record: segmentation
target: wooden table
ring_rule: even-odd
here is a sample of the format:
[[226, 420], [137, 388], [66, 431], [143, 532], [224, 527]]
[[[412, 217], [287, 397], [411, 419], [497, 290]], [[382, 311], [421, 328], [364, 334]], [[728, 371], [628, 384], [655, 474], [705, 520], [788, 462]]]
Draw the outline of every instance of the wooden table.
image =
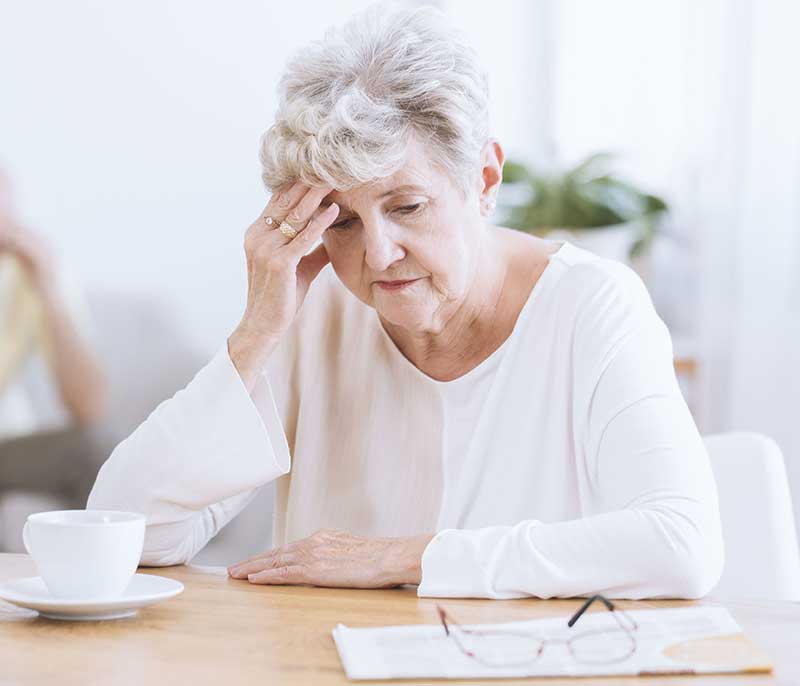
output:
[[[72, 622], [46, 619], [0, 600], [0, 684], [82, 684], [134, 684], [144, 686], [195, 684], [276, 686], [286, 684], [309, 684], [315, 686], [347, 683], [330, 631], [339, 621], [350, 626], [437, 623], [434, 607], [437, 599], [418, 598], [413, 587], [376, 591], [254, 585], [228, 577], [224, 567], [187, 566], [140, 568], [140, 572], [165, 576], [183, 581], [186, 589], [179, 596], [139, 611], [136, 617], [102, 622]], [[726, 605], [746, 633], [774, 659], [775, 674], [695, 677], [580, 679], [579, 684], [657, 684], [661, 686], [681, 684], [800, 684], [800, 604], [773, 602], [724, 602], [707, 599], [700, 601], [621, 601], [624, 608], [676, 607], [697, 604]], [[526, 599], [505, 601], [448, 599], [446, 603], [466, 622], [490, 622], [571, 614], [579, 601]], [[36, 574], [34, 563], [27, 555], [0, 554], [0, 581]], [[490, 683], [570, 683], [562, 679], [495, 680]], [[458, 683], [475, 685], [479, 682], [406, 682], [402, 683]]]

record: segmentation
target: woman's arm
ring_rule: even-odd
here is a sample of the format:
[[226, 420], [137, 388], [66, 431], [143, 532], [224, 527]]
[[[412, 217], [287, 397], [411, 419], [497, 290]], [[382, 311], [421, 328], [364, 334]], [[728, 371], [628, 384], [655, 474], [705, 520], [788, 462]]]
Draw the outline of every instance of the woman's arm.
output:
[[59, 286], [54, 278], [49, 275], [40, 278], [37, 287], [42, 299], [48, 338], [45, 344], [48, 350], [48, 357], [63, 403], [77, 424], [86, 425], [100, 417], [105, 408], [106, 390], [106, 379], [98, 359], [85, 338], [80, 332]]
[[[310, 249], [339, 213], [335, 202], [315, 214], [332, 187], [310, 187], [299, 181], [281, 188], [247, 230], [244, 243], [248, 274], [248, 293], [244, 316], [226, 344], [184, 390], [162, 403], [134, 433], [116, 448], [101, 470], [86, 507], [126, 509], [147, 514], [147, 526], [143, 564], [166, 565], [187, 562], [204, 544], [247, 504], [260, 486], [290, 471], [290, 452], [270, 385], [262, 372], [268, 358], [275, 369], [288, 370], [289, 346], [278, 344], [290, 337], [289, 332], [315, 278], [329, 260], [323, 244]], [[305, 227], [291, 239], [265, 223], [267, 216], [276, 227], [288, 216]]]
[[164, 566], [188, 562], [229, 521], [249, 503], [261, 486], [288, 472], [290, 468], [289, 450], [269, 384], [264, 376], [249, 394], [231, 360], [226, 343], [185, 388], [160, 404], [130, 436], [118, 445], [101, 468], [87, 503], [87, 509], [109, 509], [139, 512], [147, 516], [146, 535], [141, 565]]
[[511, 598], [531, 595], [545, 598], [587, 595], [600, 592], [612, 597], [700, 597], [709, 591], [721, 575], [723, 552], [716, 489], [706, 450], [674, 378], [670, 334], [653, 309], [645, 288], [633, 272], [624, 272], [616, 278], [598, 286], [583, 307], [577, 321], [574, 346], [575, 392], [574, 416], [579, 465], [589, 478], [592, 515], [580, 519], [547, 524], [534, 520], [474, 530], [446, 530], [439, 532], [423, 552], [420, 596]]
[[[98, 418], [104, 409], [106, 385], [104, 375], [96, 356], [86, 340], [81, 334], [68, 299], [64, 295], [64, 285], [59, 266], [44, 237], [19, 223], [10, 201], [0, 199], [0, 253], [7, 251], [14, 255], [23, 266], [32, 286], [41, 298], [46, 328], [46, 339], [42, 342], [62, 400], [71, 416], [78, 424], [85, 425]], [[3, 182], [0, 178], [0, 192]]]

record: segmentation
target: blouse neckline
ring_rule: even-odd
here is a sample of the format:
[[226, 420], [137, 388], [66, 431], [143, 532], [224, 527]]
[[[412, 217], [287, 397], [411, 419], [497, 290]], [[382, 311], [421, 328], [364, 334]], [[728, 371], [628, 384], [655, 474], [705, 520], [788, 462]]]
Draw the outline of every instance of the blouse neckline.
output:
[[542, 284], [551, 268], [553, 258], [560, 256], [567, 250], [568, 241], [562, 241], [560, 247], [548, 256], [548, 262], [530, 292], [523, 306], [520, 311], [510, 334], [491, 354], [476, 366], [460, 376], [447, 381], [436, 380], [415, 366], [400, 350], [384, 328], [376, 311], [374, 315], [379, 333], [390, 348], [392, 355], [398, 358], [400, 364], [410, 369], [411, 373], [430, 385], [443, 390], [466, 384], [494, 368], [499, 362], [510, 342], [522, 328], [527, 317], [538, 294], [543, 288]]

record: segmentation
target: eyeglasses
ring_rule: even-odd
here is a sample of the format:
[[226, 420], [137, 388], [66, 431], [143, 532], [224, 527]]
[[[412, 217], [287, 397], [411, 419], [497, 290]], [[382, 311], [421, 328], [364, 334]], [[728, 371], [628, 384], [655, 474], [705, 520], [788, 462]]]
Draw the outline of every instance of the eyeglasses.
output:
[[567, 638], [546, 638], [527, 631], [508, 629], [468, 629], [455, 622], [451, 614], [440, 606], [436, 606], [447, 636], [451, 637], [465, 655], [485, 665], [492, 667], [505, 667], [523, 665], [533, 662], [540, 658], [548, 646], [564, 644], [574, 659], [585, 664], [609, 664], [624, 661], [636, 651], [637, 645], [634, 633], [639, 627], [632, 618], [601, 595], [594, 595], [587, 599], [581, 607], [566, 623], [570, 629], [596, 600], [603, 603], [617, 621], [615, 625], [605, 629], [592, 629]]

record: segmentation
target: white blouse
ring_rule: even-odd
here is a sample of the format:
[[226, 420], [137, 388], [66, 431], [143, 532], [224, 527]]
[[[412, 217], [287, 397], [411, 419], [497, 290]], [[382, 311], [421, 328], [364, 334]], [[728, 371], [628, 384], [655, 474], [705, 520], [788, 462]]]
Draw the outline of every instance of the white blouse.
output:
[[477, 367], [451, 382], [434, 381], [407, 360], [384, 330], [375, 312], [348, 292], [328, 265], [315, 281], [291, 329], [273, 355], [250, 397], [230, 359], [226, 342], [187, 387], [159, 405], [133, 434], [117, 446], [99, 473], [86, 508], [139, 511], [148, 517], [142, 565], [186, 563], [269, 482], [277, 483], [273, 540], [276, 547], [330, 527], [368, 536], [436, 535], [424, 551], [418, 595], [496, 598], [574, 596], [600, 592], [612, 597], [698, 597], [709, 591], [721, 575], [723, 552], [716, 490], [706, 451], [675, 380], [670, 336], [636, 272], [565, 242], [553, 255], [525, 303], [510, 337]]

